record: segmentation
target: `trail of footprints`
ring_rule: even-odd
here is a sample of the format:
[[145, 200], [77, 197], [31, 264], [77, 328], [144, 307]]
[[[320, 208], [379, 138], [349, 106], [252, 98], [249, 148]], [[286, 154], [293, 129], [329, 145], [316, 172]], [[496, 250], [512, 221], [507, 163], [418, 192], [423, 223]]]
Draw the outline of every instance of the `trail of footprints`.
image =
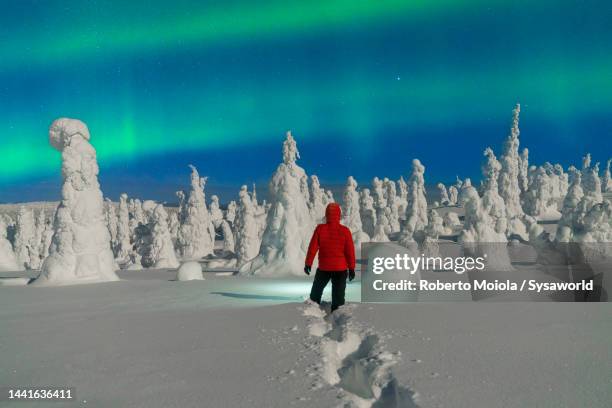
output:
[[302, 313], [307, 317], [310, 334], [318, 340], [321, 362], [319, 370], [324, 380], [338, 389], [343, 407], [370, 408], [394, 407], [413, 408], [417, 406], [414, 400], [415, 394], [407, 388], [400, 386], [390, 367], [397, 362], [397, 358], [385, 350], [379, 336], [366, 328], [360, 328], [352, 319], [353, 305], [348, 305], [329, 315], [322, 308], [315, 304], [306, 304]]

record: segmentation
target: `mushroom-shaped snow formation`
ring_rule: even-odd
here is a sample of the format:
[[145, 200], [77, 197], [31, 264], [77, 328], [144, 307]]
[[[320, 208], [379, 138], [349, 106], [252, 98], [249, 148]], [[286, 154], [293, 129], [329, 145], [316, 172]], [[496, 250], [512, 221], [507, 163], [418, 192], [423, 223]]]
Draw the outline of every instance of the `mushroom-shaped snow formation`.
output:
[[57, 120], [51, 125], [49, 136], [50, 144], [62, 153], [62, 173], [64, 180], [62, 191], [62, 200], [57, 210], [54, 225], [54, 232], [49, 254], [42, 266], [40, 276], [32, 283], [36, 285], [62, 285], [111, 281], [119, 280], [114, 270], [114, 261], [110, 243], [110, 235], [105, 222], [103, 197], [97, 178], [99, 170], [95, 150], [89, 142], [90, 135], [86, 125], [78, 120], [63, 118]]

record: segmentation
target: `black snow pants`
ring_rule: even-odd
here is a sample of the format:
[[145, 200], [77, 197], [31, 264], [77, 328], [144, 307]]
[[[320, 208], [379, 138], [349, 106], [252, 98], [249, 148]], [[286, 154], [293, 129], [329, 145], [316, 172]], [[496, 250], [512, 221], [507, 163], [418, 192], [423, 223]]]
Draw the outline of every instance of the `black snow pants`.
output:
[[347, 271], [324, 271], [317, 269], [315, 275], [310, 295], [310, 299], [316, 303], [320, 304], [323, 291], [331, 278], [332, 284], [332, 301], [331, 310], [332, 312], [340, 306], [345, 305], [345, 294], [347, 275]]

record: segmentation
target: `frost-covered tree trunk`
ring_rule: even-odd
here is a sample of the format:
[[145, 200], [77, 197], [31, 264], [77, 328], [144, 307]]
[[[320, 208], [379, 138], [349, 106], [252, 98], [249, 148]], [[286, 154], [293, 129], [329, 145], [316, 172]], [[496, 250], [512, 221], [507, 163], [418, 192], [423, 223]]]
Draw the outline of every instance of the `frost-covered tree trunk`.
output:
[[267, 215], [266, 226], [258, 256], [241, 267], [239, 271], [243, 274], [256, 274], [274, 276], [303, 275], [302, 269], [308, 245], [314, 226], [307, 204], [308, 200], [303, 191], [303, 181], [306, 176], [305, 171], [297, 165], [296, 161], [299, 157], [297, 145], [289, 131], [283, 146], [283, 162], [279, 165], [270, 182], [270, 201], [271, 207]]
[[32, 263], [36, 264], [36, 260], [32, 259], [35, 252], [32, 247], [34, 242], [35, 234], [35, 222], [33, 212], [22, 206], [19, 210], [15, 226], [14, 246], [16, 255], [19, 263], [28, 269], [32, 269]]
[[206, 204], [204, 191], [206, 178], [200, 178], [196, 168], [190, 164], [192, 170], [191, 179], [191, 189], [185, 206], [177, 243], [180, 252], [185, 259], [198, 259], [213, 253], [214, 241], [214, 230]]
[[311, 175], [310, 192], [310, 198], [309, 207], [313, 221], [316, 224], [322, 223], [324, 219], [325, 215], [325, 207], [326, 209], [325, 200], [325, 191], [321, 188], [319, 180], [316, 175]]
[[130, 224], [128, 202], [128, 197], [125, 193], [120, 196], [118, 216], [116, 244], [114, 250], [115, 258], [120, 262], [126, 262], [130, 259], [130, 255], [132, 251]]
[[246, 186], [247, 185], [243, 185], [239, 193], [239, 202], [236, 214], [235, 225], [235, 252], [238, 260], [236, 264], [240, 267], [257, 256], [259, 252], [260, 245], [260, 241], [258, 233], [258, 226], [255, 217], [255, 210]]
[[89, 142], [90, 134], [85, 124], [78, 120], [62, 118], [55, 121], [50, 127], [49, 136], [51, 145], [62, 154], [62, 173], [64, 180], [62, 191], [62, 200], [56, 212], [54, 223], [54, 233], [49, 255], [43, 263], [40, 276], [32, 283], [38, 285], [56, 285], [113, 281], [119, 280], [114, 270], [114, 259], [110, 244], [110, 236], [105, 222], [103, 197], [97, 178], [99, 171], [95, 150]]
[[155, 268], [177, 268], [179, 265], [175, 252], [171, 234], [168, 228], [168, 215], [162, 204], [158, 204], [153, 211], [151, 215], [148, 227], [151, 232], [150, 246], [147, 252], [147, 256], [143, 258], [142, 262], [147, 266], [151, 266]]
[[360, 214], [362, 222], [363, 230], [368, 236], [372, 237], [374, 234], [377, 221], [376, 220], [376, 211], [374, 207], [374, 199], [371, 197], [369, 189], [366, 188], [361, 191], [359, 203], [360, 203]]
[[16, 256], [14, 252], [11, 244], [7, 238], [7, 225], [5, 219], [2, 217], [0, 217], [0, 272], [7, 272], [20, 271], [24, 269], [23, 265], [21, 265]]

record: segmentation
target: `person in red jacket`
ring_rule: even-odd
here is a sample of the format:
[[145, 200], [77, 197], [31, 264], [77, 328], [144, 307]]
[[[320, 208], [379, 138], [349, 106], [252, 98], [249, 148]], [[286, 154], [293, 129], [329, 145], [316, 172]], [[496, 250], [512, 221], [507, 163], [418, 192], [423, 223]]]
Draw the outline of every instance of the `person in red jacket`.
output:
[[336, 203], [330, 203], [326, 209], [326, 223], [318, 225], [315, 229], [309, 245], [305, 262], [304, 272], [310, 276], [312, 264], [317, 253], [319, 262], [310, 295], [312, 301], [320, 304], [323, 291], [328, 282], [332, 280], [332, 312], [345, 303], [345, 293], [347, 274], [351, 282], [355, 276], [355, 253], [353, 240], [349, 228], [340, 224], [341, 214], [340, 206]]

